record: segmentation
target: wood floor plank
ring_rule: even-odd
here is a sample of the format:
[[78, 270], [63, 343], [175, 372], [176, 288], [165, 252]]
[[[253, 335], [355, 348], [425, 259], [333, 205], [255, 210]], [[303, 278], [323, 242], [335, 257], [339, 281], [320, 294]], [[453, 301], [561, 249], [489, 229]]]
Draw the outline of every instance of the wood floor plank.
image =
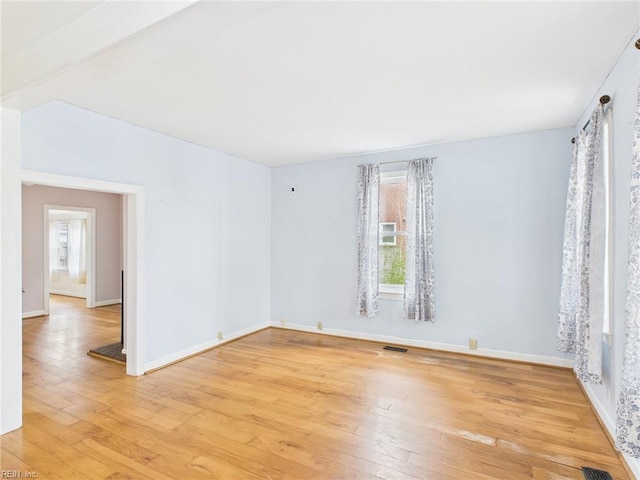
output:
[[414, 349], [404, 353], [385, 351], [378, 343], [275, 329], [267, 329], [143, 377], [126, 377], [123, 366], [86, 356], [88, 349], [119, 339], [119, 305], [87, 310], [80, 299], [52, 297], [52, 315], [23, 321], [23, 382], [24, 428], [0, 437], [0, 468], [37, 473], [39, 479], [101, 479], [112, 480], [155, 479], [314, 479], [553, 480], [582, 479], [581, 465], [607, 470], [618, 480], [628, 477], [570, 370]]
[[33, 467], [14, 455], [6, 449], [3, 449], [0, 454], [0, 465], [3, 471], [7, 472], [4, 478], [12, 478], [11, 475], [15, 478], [22, 478], [36, 474], [38, 479], [45, 479], [49, 478], [34, 469]]
[[39, 478], [41, 474], [49, 478], [72, 479], [87, 479], [91, 478], [89, 472], [80, 472], [64, 461], [63, 457], [57, 453], [52, 454], [43, 448], [37, 445], [37, 439], [25, 438], [21, 438], [15, 437], [3, 438], [2, 449], [9, 452], [31, 466]]

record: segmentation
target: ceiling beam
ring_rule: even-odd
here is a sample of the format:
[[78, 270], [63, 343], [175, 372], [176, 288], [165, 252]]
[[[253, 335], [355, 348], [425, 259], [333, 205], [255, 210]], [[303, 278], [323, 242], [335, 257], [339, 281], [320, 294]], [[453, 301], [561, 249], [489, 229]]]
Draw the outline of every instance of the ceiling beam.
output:
[[[140, 32], [196, 3], [192, 0], [164, 2], [123, 2], [110, 0], [103, 2], [90, 11], [34, 43], [10, 56], [2, 59], [2, 79], [0, 93], [0, 102], [3, 107], [24, 110], [53, 99], [52, 93], [57, 89], [43, 89], [38, 87], [100, 57]], [[25, 95], [33, 89], [36, 95]], [[57, 82], [58, 88], [65, 82]]]

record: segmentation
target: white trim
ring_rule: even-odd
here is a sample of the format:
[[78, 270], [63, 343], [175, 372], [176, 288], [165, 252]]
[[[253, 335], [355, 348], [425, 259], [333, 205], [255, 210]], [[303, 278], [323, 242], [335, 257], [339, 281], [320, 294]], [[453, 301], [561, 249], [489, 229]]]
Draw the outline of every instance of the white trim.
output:
[[301, 331], [327, 335], [386, 343], [411, 347], [416, 347], [454, 353], [462, 353], [470, 355], [500, 359], [534, 363], [538, 364], [561, 367], [572, 368], [574, 361], [570, 359], [506, 351], [487, 349], [483, 349], [471, 350], [466, 346], [428, 341], [423, 340], [364, 333], [325, 328], [321, 331], [311, 326], [296, 324], [287, 324], [283, 326], [278, 322], [271, 322], [271, 327]]
[[43, 310], [34, 310], [36, 311], [24, 312], [22, 314], [22, 319], [32, 318], [36, 317], [45, 316], [48, 314]]
[[87, 298], [87, 295], [74, 292], [69, 292], [61, 290], [51, 290], [50, 288], [49, 292], [50, 294], [79, 298]]
[[125, 270], [126, 260], [126, 256], [128, 249], [127, 243], [128, 233], [128, 204], [127, 197], [123, 196], [121, 203], [121, 227], [123, 239], [121, 247], [121, 270], [120, 274], [121, 286], [121, 293], [120, 291], [122, 305], [121, 316], [121, 328], [124, 333], [122, 336], [122, 347], [123, 353], [127, 351], [127, 347], [128, 337], [127, 330], [128, 302], [125, 306], [125, 302], [129, 293], [126, 286], [128, 283], [125, 273], [129, 269]]
[[23, 184], [33, 184], [92, 191], [121, 194], [136, 194], [144, 191], [144, 187], [136, 185], [117, 183], [99, 180], [68, 176], [55, 174], [44, 172], [28, 170], [21, 170], [21, 180]]
[[613, 154], [613, 125], [612, 109], [608, 108], [604, 114], [603, 125], [602, 145], [603, 151], [603, 163], [605, 194], [605, 249], [604, 272], [604, 304], [603, 335], [607, 336], [605, 342], [611, 348], [611, 335], [613, 331], [613, 306], [614, 302], [613, 295], [612, 280], [614, 277], [613, 246], [614, 238], [614, 197], [612, 193], [613, 187], [612, 178], [613, 180], [612, 166], [614, 161]]
[[379, 294], [378, 298], [381, 300], [402, 301], [404, 300], [404, 291], [405, 289], [404, 285], [390, 284], [385, 284], [379, 283]]
[[157, 369], [184, 359], [191, 356], [196, 355], [217, 346], [222, 345], [237, 339], [251, 334], [269, 327], [273, 324], [269, 322], [262, 322], [262, 323], [246, 328], [225, 336], [223, 340], [213, 339], [208, 341], [182, 350], [146, 363], [145, 368], [146, 371]]
[[98, 301], [95, 303], [95, 307], [101, 307], [113, 305], [122, 303], [122, 299], [113, 299], [109, 300]]
[[406, 165], [389, 171], [380, 171], [380, 184], [397, 184], [406, 183], [407, 179], [407, 167]]
[[403, 300], [404, 302], [404, 293], [396, 293], [390, 292], [380, 291], [378, 296], [379, 300], [398, 301], [402, 302]]
[[[614, 423], [607, 410], [593, 390], [591, 385], [585, 383], [578, 380], [581, 383], [589, 401], [594, 409], [600, 417], [606, 428], [613, 439], [616, 438]], [[623, 452], [619, 452], [616, 448], [616, 450], [623, 455], [629, 467], [632, 471], [636, 478], [640, 478], [640, 460], [632, 458], [631, 456]]]
[[145, 344], [146, 337], [145, 332], [146, 309], [145, 258], [145, 193], [143, 189], [136, 194], [128, 194], [123, 197], [123, 203], [126, 213], [126, 221], [124, 228], [126, 241], [123, 246], [123, 265], [125, 273], [124, 285], [125, 283], [124, 328], [125, 345], [128, 351], [126, 369], [127, 375], [138, 376], [145, 373], [145, 357], [146, 353]]
[[126, 369], [127, 375], [139, 376], [145, 373], [145, 308], [146, 288], [144, 271], [145, 261], [145, 187], [136, 185], [116, 183], [92, 179], [81, 178], [28, 170], [21, 170], [20, 175], [22, 183], [42, 185], [119, 194], [123, 194], [123, 204], [127, 215], [124, 236], [125, 296], [127, 300], [125, 308], [125, 340], [128, 351]]

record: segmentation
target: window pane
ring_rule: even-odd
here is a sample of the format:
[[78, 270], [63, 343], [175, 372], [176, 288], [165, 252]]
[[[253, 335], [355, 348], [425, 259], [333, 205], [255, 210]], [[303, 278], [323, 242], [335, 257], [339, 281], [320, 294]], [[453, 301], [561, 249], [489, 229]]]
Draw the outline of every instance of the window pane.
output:
[[396, 223], [381, 223], [380, 226], [381, 237], [380, 238], [380, 245], [396, 245], [395, 236], [391, 235], [382, 235], [382, 233], [394, 233], [396, 230]]
[[380, 194], [379, 207], [380, 223], [395, 223], [395, 231], [406, 231], [406, 182], [404, 183], [382, 183], [380, 186]]
[[397, 242], [396, 246], [386, 245], [380, 246], [379, 253], [379, 280], [381, 284], [388, 284], [403, 285], [405, 280], [405, 272], [406, 268], [405, 255], [405, 249], [404, 245], [406, 240], [404, 237], [393, 237]]
[[[382, 232], [406, 232], [406, 181], [397, 183], [380, 183], [380, 195], [379, 212]], [[401, 235], [382, 235], [379, 250], [379, 280], [381, 284], [404, 285], [405, 277], [405, 259], [406, 237]]]

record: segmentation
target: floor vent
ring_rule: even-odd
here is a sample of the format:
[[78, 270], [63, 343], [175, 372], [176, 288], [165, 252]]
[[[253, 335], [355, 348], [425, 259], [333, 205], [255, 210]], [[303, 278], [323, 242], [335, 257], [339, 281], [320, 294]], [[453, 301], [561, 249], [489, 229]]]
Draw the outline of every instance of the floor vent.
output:
[[409, 351], [405, 348], [400, 347], [392, 346], [387, 345], [387, 346], [382, 347], [386, 350], [394, 351], [399, 352], [406, 352]]
[[587, 467], [582, 467], [583, 472], [585, 480], [613, 480], [612, 476], [608, 472]]

